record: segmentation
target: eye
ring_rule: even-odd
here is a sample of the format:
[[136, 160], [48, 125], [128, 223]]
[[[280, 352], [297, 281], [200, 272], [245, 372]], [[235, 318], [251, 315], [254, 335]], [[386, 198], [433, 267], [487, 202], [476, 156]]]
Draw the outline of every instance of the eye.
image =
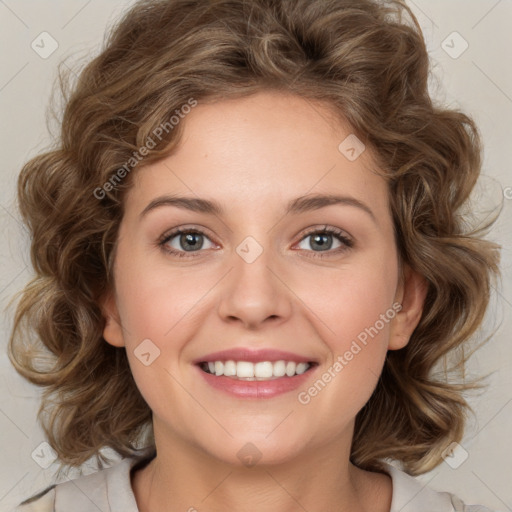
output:
[[197, 252], [203, 249], [208, 249], [215, 246], [202, 230], [193, 228], [178, 228], [168, 233], [167, 232], [159, 242], [159, 244], [162, 248], [166, 252], [179, 257], [193, 257], [193, 254], [186, 254]]
[[[317, 257], [325, 257], [339, 254], [353, 247], [354, 243], [345, 232], [337, 228], [326, 226], [322, 229], [312, 228], [302, 239], [299, 245], [299, 249], [311, 251], [313, 252], [312, 256]], [[328, 253], [326, 255], [318, 253], [322, 252]], [[300, 244], [307, 246], [305, 247], [300, 247]]]
[[[325, 226], [321, 229], [317, 228], [313, 228], [306, 233], [298, 244], [299, 249], [311, 252], [313, 257], [325, 257], [337, 255], [353, 247], [354, 243], [344, 231], [333, 227]], [[202, 250], [206, 249], [210, 249], [216, 246], [202, 230], [197, 228], [176, 228], [162, 237], [158, 244], [165, 252], [178, 257], [193, 257]]]

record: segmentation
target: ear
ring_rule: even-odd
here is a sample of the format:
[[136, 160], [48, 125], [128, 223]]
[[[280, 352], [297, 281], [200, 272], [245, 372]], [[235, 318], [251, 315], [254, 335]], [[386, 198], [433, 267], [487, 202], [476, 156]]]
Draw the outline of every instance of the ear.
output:
[[388, 350], [394, 350], [401, 349], [407, 345], [412, 334], [421, 319], [425, 299], [428, 289], [428, 284], [426, 280], [423, 276], [405, 264], [403, 270], [395, 297], [395, 301], [401, 304], [402, 308], [391, 322], [389, 343]]
[[105, 324], [103, 334], [104, 339], [110, 344], [117, 347], [121, 347], [125, 346], [124, 338], [114, 294], [113, 292], [109, 292], [107, 296], [102, 300], [101, 309], [105, 320]]

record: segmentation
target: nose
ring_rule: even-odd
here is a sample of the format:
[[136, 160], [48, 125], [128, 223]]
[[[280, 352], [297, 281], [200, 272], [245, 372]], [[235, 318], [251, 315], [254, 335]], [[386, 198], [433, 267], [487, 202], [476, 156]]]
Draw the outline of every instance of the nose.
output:
[[218, 313], [224, 322], [238, 323], [247, 329], [254, 330], [267, 323], [271, 323], [275, 326], [285, 321], [291, 314], [293, 293], [287, 285], [285, 277], [280, 270], [280, 266], [269, 250], [265, 250], [253, 261], [246, 259], [235, 251], [232, 258], [233, 268], [225, 278], [218, 307]]

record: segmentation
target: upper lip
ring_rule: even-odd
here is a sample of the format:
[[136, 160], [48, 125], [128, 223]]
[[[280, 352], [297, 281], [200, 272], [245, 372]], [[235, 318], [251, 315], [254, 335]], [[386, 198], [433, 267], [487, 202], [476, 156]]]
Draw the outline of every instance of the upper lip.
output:
[[288, 361], [309, 363], [316, 362], [313, 358], [296, 354], [291, 352], [272, 349], [255, 349], [240, 347], [212, 353], [193, 360], [194, 364], [198, 364], [203, 362], [226, 361], [230, 360], [239, 361], [246, 361], [256, 363], [258, 362], [269, 361], [273, 362], [281, 360]]

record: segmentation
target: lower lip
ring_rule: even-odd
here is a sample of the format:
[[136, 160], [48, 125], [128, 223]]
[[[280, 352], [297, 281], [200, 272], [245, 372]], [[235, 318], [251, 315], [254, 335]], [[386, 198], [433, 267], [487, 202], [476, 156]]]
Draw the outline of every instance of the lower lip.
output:
[[316, 367], [315, 365], [302, 374], [291, 377], [283, 377], [270, 380], [250, 381], [240, 380], [224, 376], [217, 376], [207, 373], [197, 366], [198, 370], [209, 385], [226, 393], [239, 398], [271, 398], [294, 390], [304, 384], [314, 371]]

